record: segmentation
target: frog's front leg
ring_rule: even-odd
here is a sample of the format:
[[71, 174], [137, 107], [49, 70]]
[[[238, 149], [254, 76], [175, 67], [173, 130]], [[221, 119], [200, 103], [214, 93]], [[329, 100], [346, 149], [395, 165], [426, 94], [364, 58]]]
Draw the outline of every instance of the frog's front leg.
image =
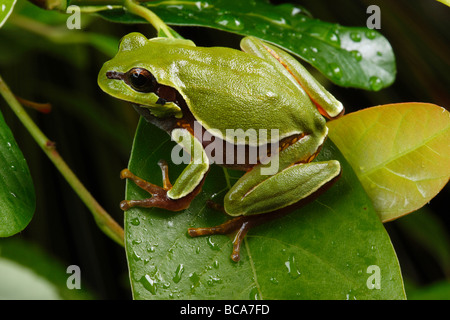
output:
[[272, 166], [269, 164], [256, 166], [239, 179], [237, 183], [229, 190], [224, 200], [224, 209], [227, 214], [238, 217], [216, 227], [204, 228], [189, 228], [189, 235], [194, 236], [217, 234], [225, 234], [237, 231], [233, 246], [232, 259], [238, 262], [240, 246], [245, 235], [250, 228], [286, 213], [298, 204], [303, 204], [309, 201], [332, 185], [341, 173], [341, 167], [339, 162], [335, 160], [316, 162], [311, 162], [317, 154], [323, 142], [323, 138], [317, 138], [312, 135], [306, 135], [279, 153], [278, 159], [279, 163], [277, 172], [272, 175], [265, 175], [261, 173], [262, 168]]
[[158, 186], [148, 182], [136, 176], [127, 169], [122, 170], [121, 175], [122, 179], [130, 179], [138, 186], [152, 195], [151, 198], [136, 200], [123, 200], [120, 205], [122, 210], [127, 210], [133, 207], [157, 207], [172, 211], [179, 211], [188, 208], [191, 202], [200, 191], [209, 168], [209, 161], [204, 151], [200, 142], [185, 129], [181, 129], [177, 128], [172, 131], [171, 136], [177, 143], [191, 154], [191, 161], [186, 167], [180, 175], [173, 186], [170, 181], [168, 175], [168, 167], [166, 161], [161, 161], [158, 163], [162, 170], [163, 182], [163, 187]]

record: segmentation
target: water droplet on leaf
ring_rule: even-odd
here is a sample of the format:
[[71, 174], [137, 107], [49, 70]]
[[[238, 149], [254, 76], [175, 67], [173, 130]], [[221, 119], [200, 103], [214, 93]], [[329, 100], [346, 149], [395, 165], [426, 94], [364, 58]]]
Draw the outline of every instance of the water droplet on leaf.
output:
[[383, 88], [383, 84], [380, 78], [376, 76], [372, 76], [369, 80], [370, 88], [371, 86], [372, 90], [377, 91]]
[[130, 221], [132, 225], [137, 226], [140, 224], [140, 220], [138, 218], [134, 218]]
[[207, 242], [210, 247], [214, 250], [220, 250], [220, 248], [218, 244], [213, 242], [212, 239], [212, 238], [210, 235], [207, 239]]
[[342, 78], [343, 74], [343, 73], [340, 67], [335, 63], [332, 63], [329, 65], [331, 70], [332, 74], [333, 77], [338, 79]]
[[361, 40], [361, 34], [357, 32], [351, 32], [350, 34], [350, 38], [355, 42], [360, 42]]
[[175, 277], [174, 275], [173, 280], [176, 284], [177, 283], [181, 280], [182, 275], [184, 271], [184, 267], [183, 264], [179, 264], [175, 272]]
[[374, 39], [376, 36], [377, 35], [375, 31], [373, 30], [367, 30], [365, 33], [366, 37], [369, 39]]
[[335, 44], [340, 44], [340, 40], [339, 36], [335, 33], [330, 33], [327, 38], [328, 38], [329, 41]]
[[358, 61], [361, 61], [362, 59], [362, 55], [358, 50], [355, 50], [351, 51], [352, 56]]
[[261, 296], [260, 295], [257, 287], [253, 287], [250, 291], [249, 296], [250, 300], [261, 300]]
[[243, 24], [239, 19], [228, 14], [224, 14], [224, 15], [218, 17], [215, 21], [218, 24], [230, 29], [235, 30], [240, 30], [244, 29], [244, 25]]
[[301, 274], [299, 270], [295, 260], [295, 257], [292, 253], [289, 257], [288, 261], [285, 262], [285, 265], [288, 271], [289, 276], [294, 279], [297, 279], [300, 275]]
[[274, 284], [278, 284], [279, 283], [277, 279], [275, 277], [271, 277], [270, 280], [270, 282]]
[[144, 287], [147, 290], [154, 295], [156, 294], [157, 287], [156, 284], [156, 280], [152, 278], [147, 274], [146, 275], [142, 277], [139, 281]]

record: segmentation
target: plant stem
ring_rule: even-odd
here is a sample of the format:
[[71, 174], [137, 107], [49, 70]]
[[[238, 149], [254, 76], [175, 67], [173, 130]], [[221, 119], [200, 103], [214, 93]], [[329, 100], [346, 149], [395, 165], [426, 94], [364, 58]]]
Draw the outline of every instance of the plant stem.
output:
[[7, 102], [16, 115], [38, 144], [60, 172], [72, 188], [88, 208], [91, 212], [98, 226], [103, 232], [120, 245], [124, 246], [124, 232], [120, 225], [107, 213], [89, 192], [65, 162], [56, 149], [54, 143], [47, 138], [28, 115], [0, 76], [0, 93]]
[[159, 35], [162, 31], [166, 37], [171, 38], [175, 38], [171, 32], [169, 27], [155, 14], [150, 10], [140, 5], [132, 0], [124, 0], [124, 6], [129, 12], [139, 16], [145, 19], [154, 26], [154, 27]]

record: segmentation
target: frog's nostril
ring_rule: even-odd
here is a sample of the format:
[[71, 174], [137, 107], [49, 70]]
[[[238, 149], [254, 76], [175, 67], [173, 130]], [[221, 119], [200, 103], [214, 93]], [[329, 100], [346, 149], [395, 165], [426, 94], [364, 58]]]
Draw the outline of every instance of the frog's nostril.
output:
[[106, 77], [109, 79], [115, 79], [122, 80], [124, 78], [125, 74], [121, 72], [112, 71], [108, 71], [107, 73], [106, 71]]

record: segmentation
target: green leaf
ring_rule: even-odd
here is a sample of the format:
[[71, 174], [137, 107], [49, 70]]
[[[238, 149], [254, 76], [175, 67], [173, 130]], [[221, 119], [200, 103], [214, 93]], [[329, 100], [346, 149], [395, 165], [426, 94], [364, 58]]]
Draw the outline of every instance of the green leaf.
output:
[[444, 222], [441, 217], [436, 215], [425, 206], [417, 211], [401, 219], [399, 219], [396, 225], [404, 232], [413, 246], [417, 244], [426, 249], [427, 252], [437, 261], [443, 272], [445, 274], [450, 278], [450, 238]]
[[1, 113], [0, 114], [0, 208], [0, 237], [5, 237], [13, 235], [23, 230], [31, 220], [33, 216], [35, 208], [35, 195], [33, 183], [31, 177], [26, 161], [15, 140]]
[[[186, 232], [189, 227], [213, 226], [228, 220], [227, 216], [207, 207], [205, 202], [210, 199], [220, 204], [230, 184], [234, 184], [242, 172], [227, 171], [214, 164], [206, 179], [202, 192], [195, 198], [190, 207], [182, 212], [171, 212], [155, 208], [148, 209], [136, 208], [127, 211], [125, 215], [125, 229], [126, 249], [134, 299], [401, 299], [405, 298], [402, 279], [397, 259], [389, 238], [351, 168], [329, 140], [319, 155], [318, 160], [336, 158], [343, 164], [343, 174], [340, 180], [317, 200], [287, 216], [250, 230], [243, 244], [240, 261], [236, 263], [231, 260], [232, 236], [217, 235], [208, 237], [191, 238]], [[155, 184], [162, 185], [161, 173], [156, 161], [163, 159], [169, 160], [169, 175], [173, 183], [184, 167], [170, 164], [170, 155], [174, 145], [166, 133], [141, 119], [136, 135], [129, 166], [130, 170], [139, 176]], [[368, 289], [367, 282], [369, 277], [368, 268], [375, 265], [381, 269], [381, 289]], [[141, 199], [150, 196], [131, 182], [127, 182], [126, 199]]]
[[67, 267], [50, 255], [34, 244], [25, 242], [15, 237], [6, 239], [0, 239], [0, 299], [11, 299], [24, 300], [33, 299], [44, 300], [65, 299], [69, 300], [80, 299], [92, 299], [93, 297], [87, 289], [83, 279], [83, 274], [81, 271], [81, 288], [76, 290], [67, 288], [67, 280], [73, 273], [67, 273]]
[[[245, 36], [250, 35], [258, 37], [277, 45], [308, 62], [336, 84], [346, 87], [354, 87], [377, 91], [392, 84], [395, 78], [396, 71], [395, 58], [388, 40], [376, 31], [361, 27], [346, 27], [314, 19], [302, 8], [291, 4], [273, 5], [266, 0], [245, 1], [237, 0], [219, 0], [207, 2], [191, 0], [181, 1], [156, 1], [146, 2], [142, 4], [154, 12], [166, 23], [176, 25], [209, 27], [234, 33]], [[144, 22], [141, 18], [133, 16], [121, 10], [108, 10], [101, 13], [103, 17], [116, 22], [129, 23]]]
[[448, 182], [450, 175], [450, 113], [443, 108], [432, 104], [422, 103], [399, 103], [370, 108], [349, 114], [328, 124], [330, 130], [329, 135], [351, 165], [372, 201], [377, 212], [383, 222], [392, 220], [416, 210], [424, 205], [434, 197]]
[[413, 300], [450, 300], [450, 281], [444, 280], [432, 284], [428, 286], [424, 287], [416, 288], [412, 288], [408, 290], [408, 299]]
[[12, 12], [15, 4], [16, 2], [16, 0], [1, 0], [0, 3], [0, 28], [2, 27]]
[[440, 2], [450, 7], [450, 0], [437, 0]]

